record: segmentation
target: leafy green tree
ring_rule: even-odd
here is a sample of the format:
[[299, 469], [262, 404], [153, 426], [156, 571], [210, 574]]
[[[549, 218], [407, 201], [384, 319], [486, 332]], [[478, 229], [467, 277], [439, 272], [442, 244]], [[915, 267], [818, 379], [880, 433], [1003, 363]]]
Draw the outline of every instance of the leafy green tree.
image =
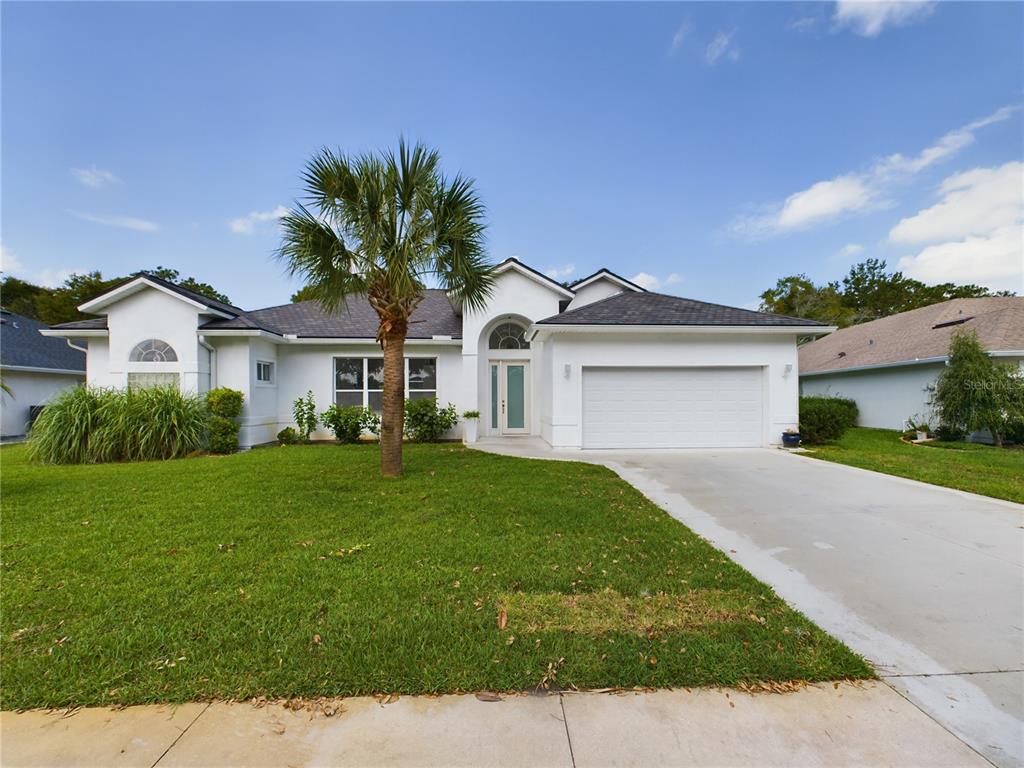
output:
[[300, 204], [280, 221], [284, 236], [278, 254], [293, 275], [303, 276], [312, 296], [328, 311], [338, 310], [351, 295], [365, 296], [380, 319], [376, 336], [384, 355], [381, 439], [381, 471], [384, 476], [399, 476], [402, 471], [402, 442], [404, 407], [404, 346], [411, 316], [422, 300], [427, 279], [440, 286], [467, 309], [482, 308], [493, 287], [493, 273], [484, 253], [484, 209], [471, 180], [460, 175], [449, 178], [443, 174], [438, 153], [421, 145], [409, 147], [403, 140], [395, 152], [346, 156], [322, 149], [307, 165], [302, 177], [309, 208]]
[[989, 430], [996, 445], [1001, 446], [1007, 427], [1024, 419], [1024, 378], [1018, 366], [998, 363], [986, 353], [974, 332], [961, 332], [952, 337], [949, 352], [949, 362], [938, 377], [932, 400], [932, 404], [942, 424], [969, 432], [985, 429]]
[[822, 287], [816, 286], [804, 273], [779, 279], [775, 287], [761, 294], [761, 310], [778, 314], [811, 319], [827, 324], [845, 327], [853, 323], [853, 314], [844, 304], [837, 283], [830, 283]]
[[30, 318], [37, 319], [36, 300], [40, 294], [47, 293], [47, 289], [7, 274], [0, 283], [0, 306], [7, 310]]
[[851, 268], [841, 282], [831, 282], [820, 286], [815, 284], [805, 275], [801, 274], [779, 278], [775, 287], [761, 294], [761, 310], [775, 313], [812, 319], [840, 327], [844, 327], [915, 309], [955, 298], [970, 298], [997, 295], [1014, 295], [1009, 292], [993, 293], [983, 286], [946, 283], [931, 286], [905, 276], [900, 272], [888, 272], [886, 262], [878, 259], [869, 259]]
[[62, 286], [39, 295], [36, 300], [36, 307], [38, 319], [50, 325], [72, 321], [86, 317], [76, 309], [81, 304], [91, 300], [119, 285], [123, 280], [118, 278], [112, 279], [104, 279], [98, 270], [82, 274], [74, 274], [67, 278]]
[[307, 285], [292, 294], [290, 301], [294, 303], [302, 302], [316, 299], [316, 290], [314, 286]]
[[148, 271], [152, 274], [186, 289], [220, 302], [227, 304], [232, 304], [228, 296], [218, 291], [212, 285], [200, 281], [193, 277], [181, 278], [178, 270], [165, 267], [159, 265], [156, 269]]
[[[0, 284], [0, 303], [9, 310], [51, 325], [82, 319], [86, 316], [78, 311], [78, 306], [133, 278], [134, 275], [105, 279], [99, 270], [82, 274], [73, 274], [60, 286], [52, 289], [27, 282], [11, 276], [5, 276]], [[207, 284], [190, 277], [182, 279], [178, 271], [161, 266], [147, 272], [156, 276], [213, 299], [230, 304], [228, 297]]]

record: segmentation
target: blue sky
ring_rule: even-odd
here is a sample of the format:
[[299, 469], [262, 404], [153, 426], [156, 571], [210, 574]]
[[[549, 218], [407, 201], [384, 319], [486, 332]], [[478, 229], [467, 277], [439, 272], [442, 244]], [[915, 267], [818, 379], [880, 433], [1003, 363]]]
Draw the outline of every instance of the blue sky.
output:
[[816, 280], [838, 279], [857, 261], [875, 255], [923, 280], [971, 281], [1023, 292], [1024, 4], [840, 3], [542, 4], [4, 3], [2, 7], [2, 240], [4, 271], [51, 283], [70, 271], [96, 269], [113, 275], [162, 264], [213, 283], [246, 309], [286, 302], [294, 286], [271, 256], [278, 240], [274, 215], [300, 195], [299, 172], [311, 153], [324, 144], [355, 152], [392, 146], [401, 134], [440, 149], [446, 168], [473, 176], [489, 209], [489, 246], [495, 261], [512, 255], [566, 280], [605, 266], [667, 292], [747, 307], [780, 276], [804, 271]]

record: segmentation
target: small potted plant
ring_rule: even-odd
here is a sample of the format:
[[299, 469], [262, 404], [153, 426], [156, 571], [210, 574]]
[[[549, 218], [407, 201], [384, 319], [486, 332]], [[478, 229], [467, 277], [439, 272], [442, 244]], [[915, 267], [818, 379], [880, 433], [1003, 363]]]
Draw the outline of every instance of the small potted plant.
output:
[[478, 431], [479, 411], [475, 410], [468, 410], [462, 414], [464, 422], [463, 435], [463, 441], [467, 444], [472, 444], [477, 441]]
[[907, 429], [914, 432], [916, 436], [916, 441], [920, 442], [928, 439], [930, 428], [928, 424], [922, 420], [919, 416], [916, 415], [907, 420]]
[[800, 441], [800, 435], [797, 429], [793, 428], [789, 428], [782, 433], [782, 440], [783, 446], [787, 448], [794, 448], [799, 447]]

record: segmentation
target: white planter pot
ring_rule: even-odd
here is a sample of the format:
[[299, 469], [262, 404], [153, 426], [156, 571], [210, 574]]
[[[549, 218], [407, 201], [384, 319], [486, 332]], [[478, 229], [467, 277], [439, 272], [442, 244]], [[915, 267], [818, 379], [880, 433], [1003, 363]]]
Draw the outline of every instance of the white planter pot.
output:
[[478, 429], [478, 419], [465, 419], [463, 426], [463, 441], [467, 444], [472, 444], [477, 441]]
[[917, 431], [916, 433], [916, 437], [917, 441], [923, 441], [927, 439], [927, 432]]

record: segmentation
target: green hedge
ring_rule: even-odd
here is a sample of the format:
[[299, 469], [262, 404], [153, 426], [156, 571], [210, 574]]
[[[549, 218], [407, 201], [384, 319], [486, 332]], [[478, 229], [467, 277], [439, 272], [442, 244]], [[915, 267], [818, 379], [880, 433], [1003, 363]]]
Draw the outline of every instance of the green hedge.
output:
[[206, 402], [209, 413], [209, 452], [220, 454], [237, 453], [239, 445], [238, 435], [240, 427], [235, 420], [241, 413], [245, 395], [240, 391], [222, 387], [210, 390], [206, 394]]
[[244, 399], [243, 392], [225, 387], [208, 390], [206, 397], [207, 407], [212, 415], [228, 418], [236, 418], [241, 415]]
[[373, 410], [359, 406], [342, 407], [335, 404], [329, 407], [321, 416], [322, 423], [333, 433], [338, 441], [342, 443], [353, 443], [358, 442], [364, 430], [375, 433], [379, 432], [380, 424], [380, 418]]
[[799, 430], [802, 443], [811, 445], [832, 442], [841, 438], [847, 429], [855, 425], [859, 414], [856, 403], [852, 400], [836, 397], [811, 396], [799, 398]]

